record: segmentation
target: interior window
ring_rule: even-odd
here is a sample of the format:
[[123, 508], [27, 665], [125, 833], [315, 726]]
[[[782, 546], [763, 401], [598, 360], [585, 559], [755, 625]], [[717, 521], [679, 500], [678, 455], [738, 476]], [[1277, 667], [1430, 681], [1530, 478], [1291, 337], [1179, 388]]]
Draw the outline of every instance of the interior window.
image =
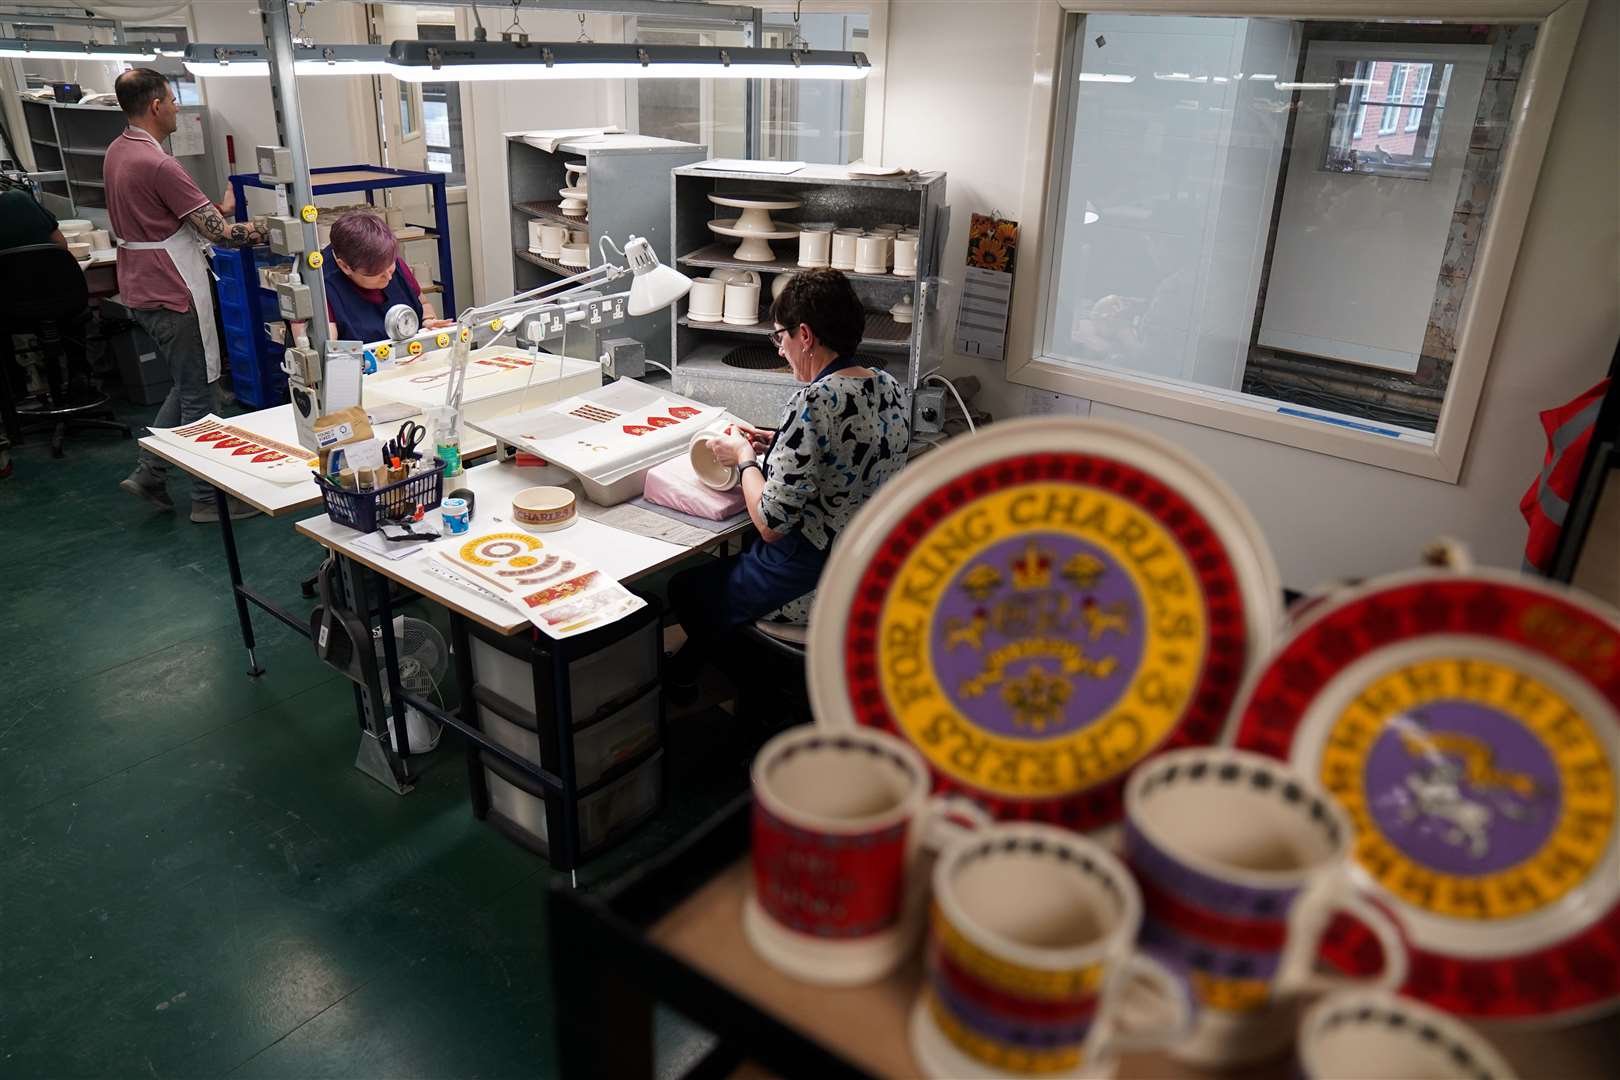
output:
[[1395, 438], [1426, 440], [1435, 429], [1455, 356], [1457, 324], [1494, 189], [1518, 79], [1535, 40], [1534, 26], [1348, 23], [1238, 18], [1092, 15], [1072, 37], [1062, 151], [1055, 177], [1055, 248], [1047, 277], [1044, 355], [1051, 359], [1195, 387], [1229, 400]]

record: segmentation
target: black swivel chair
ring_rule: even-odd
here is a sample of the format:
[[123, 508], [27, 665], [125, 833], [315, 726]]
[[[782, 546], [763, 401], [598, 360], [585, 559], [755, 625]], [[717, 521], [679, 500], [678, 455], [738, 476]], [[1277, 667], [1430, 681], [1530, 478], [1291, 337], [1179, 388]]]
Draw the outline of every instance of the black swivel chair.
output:
[[[71, 253], [53, 243], [0, 249], [0, 407], [6, 436], [14, 444], [21, 444], [26, 431], [52, 430], [51, 456], [61, 458], [67, 431], [74, 426], [117, 430], [125, 439], [132, 437], [130, 427], [118, 421], [106, 394], [89, 388], [87, 380], [81, 385], [71, 376], [64, 339], [68, 330], [83, 319], [88, 311], [89, 297], [85, 276]], [[36, 336], [45, 359], [44, 368], [48, 390], [45, 400], [37, 407], [18, 409], [14, 387], [22, 381], [16, 366], [11, 334], [30, 333]]]

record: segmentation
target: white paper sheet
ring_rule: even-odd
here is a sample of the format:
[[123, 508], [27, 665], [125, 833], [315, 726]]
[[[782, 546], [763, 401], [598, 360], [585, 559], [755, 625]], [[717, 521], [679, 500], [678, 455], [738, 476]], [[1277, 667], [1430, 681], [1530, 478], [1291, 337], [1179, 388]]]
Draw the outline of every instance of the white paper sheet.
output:
[[805, 161], [771, 161], [740, 159], [709, 159], [695, 164], [694, 168], [717, 171], [755, 173], [765, 175], [790, 175], [804, 169]]
[[170, 137], [171, 152], [177, 157], [202, 155], [206, 151], [202, 115], [193, 113], [181, 113], [177, 118], [177, 127]]

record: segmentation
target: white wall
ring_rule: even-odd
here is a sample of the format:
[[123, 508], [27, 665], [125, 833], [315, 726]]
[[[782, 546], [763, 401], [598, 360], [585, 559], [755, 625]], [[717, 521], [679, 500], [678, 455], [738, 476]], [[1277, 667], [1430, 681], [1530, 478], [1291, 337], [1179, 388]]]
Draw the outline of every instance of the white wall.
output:
[[[472, 280], [461, 284], [462, 303], [485, 302], [512, 294], [514, 286], [507, 188], [507, 154], [504, 133], [510, 131], [580, 127], [623, 122], [623, 80], [530, 80], [502, 82], [467, 82], [462, 84], [463, 135], [466, 158]], [[521, 22], [534, 40], [573, 41], [580, 30], [575, 15], [525, 11]], [[592, 38], [605, 42], [622, 40], [622, 23], [617, 17], [589, 16], [585, 23]], [[505, 16], [485, 14], [486, 26]], [[464, 25], [458, 33], [470, 39], [471, 33]]]
[[[1615, 161], [1620, 159], [1620, 130], [1616, 127], [1613, 57], [1620, 53], [1620, 4], [1600, 2], [1590, 6], [1549, 145], [1460, 483], [1449, 485], [1113, 407], [1095, 406], [1091, 414], [1156, 431], [1185, 447], [1222, 474], [1249, 503], [1267, 531], [1287, 582], [1297, 586], [1407, 567], [1426, 538], [1444, 532], [1463, 537], [1487, 563], [1518, 566], [1525, 532], [1516, 503], [1538, 470], [1544, 444], [1535, 412], [1569, 399], [1603, 376], [1620, 332], [1620, 206], [1614, 196]], [[963, 265], [968, 213], [996, 208], [1020, 218], [1026, 128], [1032, 83], [1037, 3], [938, 3], [927, 0], [892, 0], [883, 161], [948, 171], [953, 220], [946, 267]], [[1023, 411], [1027, 392], [1004, 381], [1000, 366], [953, 356], [946, 359], [947, 373], [979, 375], [985, 386], [981, 400], [1001, 418]], [[1031, 288], [1030, 267], [1021, 267], [1018, 288]]]

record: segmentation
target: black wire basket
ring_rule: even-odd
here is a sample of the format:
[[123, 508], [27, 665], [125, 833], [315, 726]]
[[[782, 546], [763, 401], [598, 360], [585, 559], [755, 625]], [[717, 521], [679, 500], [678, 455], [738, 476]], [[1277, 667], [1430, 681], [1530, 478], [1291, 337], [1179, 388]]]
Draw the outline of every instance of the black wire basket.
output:
[[376, 530], [379, 521], [397, 520], [411, 516], [419, 504], [425, 510], [436, 509], [442, 501], [445, 463], [435, 458], [431, 465], [402, 480], [370, 491], [356, 492], [339, 487], [324, 476], [316, 476], [330, 519], [358, 531], [368, 533]]

